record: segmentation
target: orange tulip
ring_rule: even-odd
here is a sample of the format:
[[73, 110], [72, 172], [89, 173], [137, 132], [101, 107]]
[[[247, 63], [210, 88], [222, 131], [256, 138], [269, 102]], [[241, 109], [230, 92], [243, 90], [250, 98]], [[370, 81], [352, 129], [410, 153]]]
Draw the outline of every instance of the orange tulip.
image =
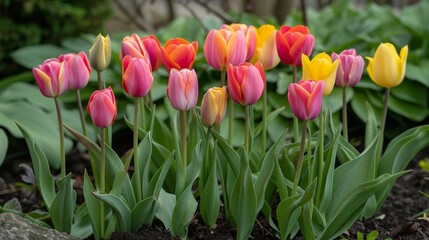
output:
[[184, 69], [192, 69], [195, 60], [198, 47], [198, 43], [195, 41], [191, 43], [186, 40], [182, 38], [174, 38], [167, 41], [164, 46], [161, 50], [161, 58], [164, 66], [169, 73], [172, 68], [179, 70]]

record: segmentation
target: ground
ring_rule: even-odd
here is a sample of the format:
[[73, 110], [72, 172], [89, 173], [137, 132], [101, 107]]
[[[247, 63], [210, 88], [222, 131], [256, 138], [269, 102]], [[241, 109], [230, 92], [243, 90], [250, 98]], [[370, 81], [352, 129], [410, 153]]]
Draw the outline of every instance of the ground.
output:
[[[396, 182], [384, 204], [374, 217], [370, 219], [357, 221], [354, 225], [337, 239], [356, 239], [357, 231], [366, 235], [375, 229], [380, 233], [378, 239], [384, 239], [388, 238], [397, 239], [429, 239], [429, 218], [420, 213], [429, 208], [429, 198], [424, 197], [420, 192], [421, 191], [429, 193], [429, 173], [419, 168], [417, 162], [424, 157], [429, 157], [429, 148], [418, 154], [410, 163], [408, 169], [413, 171], [403, 176]], [[25, 212], [39, 208], [40, 204], [40, 199], [36, 191], [30, 189], [17, 186], [17, 183], [22, 181], [21, 176], [23, 172], [22, 168], [17, 167], [21, 163], [29, 163], [24, 157], [22, 160], [10, 161], [6, 161], [0, 168], [0, 206], [13, 197], [20, 201]], [[189, 227], [189, 231], [188, 236], [192, 239], [234, 239], [236, 233], [232, 226], [226, 222], [225, 217], [221, 211], [216, 227], [212, 229], [204, 225], [202, 218], [197, 213]], [[155, 221], [152, 226], [144, 226], [137, 234], [123, 233], [114, 233], [112, 239], [175, 239], [164, 228], [160, 221]], [[70, 154], [68, 167], [74, 172], [74, 177], [76, 180], [76, 188], [78, 195], [78, 201], [83, 201], [81, 189], [83, 169], [87, 167], [87, 163], [83, 162], [78, 154]], [[275, 232], [270, 226], [263, 216], [259, 216], [251, 235], [253, 239], [277, 239]]]

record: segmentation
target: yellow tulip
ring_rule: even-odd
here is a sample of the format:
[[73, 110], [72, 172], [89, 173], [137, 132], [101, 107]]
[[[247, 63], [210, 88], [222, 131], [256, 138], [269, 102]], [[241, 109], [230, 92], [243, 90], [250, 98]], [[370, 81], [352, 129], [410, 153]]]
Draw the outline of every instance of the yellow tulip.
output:
[[277, 52], [276, 37], [276, 28], [272, 25], [267, 24], [263, 25], [257, 29], [257, 38], [255, 50], [254, 54], [250, 61], [252, 63], [261, 62], [265, 70], [271, 69], [275, 67], [279, 64], [280, 60]]
[[105, 38], [100, 34], [99, 34], [94, 41], [92, 46], [90, 50], [89, 51], [89, 61], [93, 69], [94, 69], [98, 72], [100, 72], [107, 68], [111, 60], [111, 43], [109, 35], [108, 34]]
[[405, 75], [406, 67], [406, 63], [408, 52], [408, 47], [407, 45], [402, 48], [399, 55], [398, 54], [394, 46], [390, 43], [381, 43], [376, 50], [373, 58], [367, 57], [369, 61], [367, 71], [371, 79], [378, 85], [385, 88], [391, 88], [396, 86], [400, 84], [403, 80]]
[[308, 55], [302, 54], [301, 58], [303, 71], [302, 80], [308, 80], [321, 81], [321, 80], [325, 81], [325, 89], [323, 95], [325, 96], [330, 94], [334, 87], [336, 78], [336, 74], [339, 63], [338, 59], [333, 62], [330, 56], [323, 52], [316, 55], [310, 62]]

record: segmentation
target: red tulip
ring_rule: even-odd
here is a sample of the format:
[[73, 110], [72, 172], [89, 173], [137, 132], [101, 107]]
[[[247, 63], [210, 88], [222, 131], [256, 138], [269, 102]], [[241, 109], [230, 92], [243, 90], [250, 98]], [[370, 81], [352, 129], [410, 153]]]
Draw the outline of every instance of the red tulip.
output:
[[57, 97], [61, 95], [68, 89], [69, 83], [69, 74], [68, 65], [67, 61], [60, 62], [57, 58], [52, 58], [46, 60], [40, 65], [36, 68], [33, 67], [32, 71], [41, 92], [44, 96], [54, 98], [52, 97]]
[[304, 54], [310, 56], [312, 52], [314, 45], [315, 40], [313, 35], [311, 35], [309, 30], [306, 26], [300, 25], [293, 27], [288, 26], [284, 25], [279, 30], [276, 35], [276, 41], [278, 54], [281, 61], [286, 64], [298, 67], [302, 66], [301, 59], [301, 55]]
[[145, 36], [141, 38], [142, 43], [147, 53], [147, 57], [149, 58], [152, 69], [152, 71], [154, 71], [158, 70], [162, 63], [161, 54], [161, 47], [159, 41], [154, 35], [149, 35], [151, 36]]
[[148, 93], [151, 88], [153, 81], [153, 77], [151, 69], [151, 65], [149, 59], [146, 57], [141, 58], [139, 57], [132, 57], [128, 55], [123, 58], [122, 64], [123, 67], [122, 72], [122, 85], [123, 89], [127, 92], [127, 94], [133, 97], [143, 97]]
[[110, 86], [109, 88], [94, 91], [90, 97], [87, 107], [87, 110], [94, 124], [98, 127], [102, 128], [106, 128], [112, 125], [115, 119], [117, 114], [117, 110], [115, 98], [114, 94]]
[[237, 103], [243, 105], [252, 105], [258, 101], [262, 94], [264, 89], [265, 83], [265, 76], [263, 67], [260, 62], [253, 64], [246, 62], [237, 66], [229, 65], [227, 70], [228, 82], [228, 87], [229, 93], [232, 99]]
[[168, 72], [173, 68], [179, 70], [186, 68], [187, 69], [192, 69], [195, 60], [198, 47], [198, 43], [195, 41], [190, 43], [186, 40], [182, 38], [175, 38], [167, 41], [164, 46], [161, 50], [161, 57], [163, 64]]

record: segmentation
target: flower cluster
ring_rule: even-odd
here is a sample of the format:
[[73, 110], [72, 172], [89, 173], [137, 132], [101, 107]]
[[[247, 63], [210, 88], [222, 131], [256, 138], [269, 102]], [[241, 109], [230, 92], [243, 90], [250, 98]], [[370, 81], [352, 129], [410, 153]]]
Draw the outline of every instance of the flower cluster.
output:
[[[358, 85], [364, 71], [364, 59], [352, 48], [331, 55], [321, 52], [312, 57], [315, 38], [306, 26], [282, 26], [277, 30], [274, 25], [251, 26], [235, 23], [210, 30], [202, 47], [207, 64], [220, 72], [221, 82], [205, 91], [199, 106], [199, 89], [198, 69], [194, 69], [199, 43], [181, 38], [168, 39], [163, 45], [154, 35], [140, 37], [136, 34], [122, 38], [119, 59], [122, 65], [122, 91], [134, 100], [134, 121], [125, 120], [133, 132], [133, 147], [122, 159], [111, 150], [108, 135], [117, 115], [115, 94], [119, 93], [103, 83], [101, 74], [111, 62], [111, 44], [109, 36], [98, 35], [89, 51], [89, 58], [84, 52], [67, 54], [47, 60], [32, 70], [42, 95], [56, 100], [62, 142], [64, 135], [58, 99], [68, 89], [79, 91], [87, 86], [91, 70], [97, 71], [98, 89], [93, 92], [86, 106], [89, 117], [98, 129], [99, 142], [95, 143], [87, 136], [83, 111], [81, 114], [83, 133], [66, 127], [74, 137], [87, 147], [90, 154], [95, 187], [86, 173], [83, 187], [86, 205], [94, 236], [98, 239], [109, 238], [113, 231], [136, 231], [144, 224], [150, 224], [156, 216], [175, 236], [186, 237], [188, 224], [199, 206], [202, 218], [211, 227], [215, 226], [222, 196], [226, 216], [237, 228], [237, 239], [247, 239], [258, 213], [274, 207], [268, 201], [277, 193], [281, 201], [276, 210], [279, 235], [283, 239], [294, 236], [293, 229], [298, 225], [305, 238], [332, 238], [338, 236], [348, 219], [376, 211], [371, 206], [379, 205], [383, 198], [373, 194], [399, 177], [400, 173], [379, 171], [377, 164], [382, 162], [382, 142], [387, 106], [381, 118], [379, 141], [369, 147], [370, 156], [358, 154], [347, 141], [347, 88]], [[291, 67], [293, 78], [287, 89], [287, 94], [284, 98], [295, 116], [293, 120], [294, 138], [282, 138], [273, 144], [266, 140], [267, 124], [279, 111], [268, 113], [266, 72], [282, 63]], [[379, 86], [386, 88], [385, 103], [388, 103], [389, 89], [400, 84], [404, 79], [408, 48], [404, 46], [399, 54], [391, 43], [380, 43], [373, 57], [368, 57], [367, 75]], [[169, 132], [157, 118], [150, 96], [155, 73], [162, 65], [168, 73], [168, 83], [165, 92], [172, 108], [177, 111], [170, 116], [173, 130]], [[342, 140], [333, 126], [330, 135], [325, 134], [325, 116], [330, 113], [323, 106], [323, 98], [330, 94], [336, 86], [343, 88]], [[44, 200], [48, 201], [49, 213], [54, 216], [61, 203], [76, 193], [69, 187], [73, 182], [70, 175], [66, 176], [65, 154], [62, 150], [61, 178], [58, 182], [65, 181], [69, 184], [58, 184], [57, 193], [53, 185], [41, 189]], [[374, 155], [372, 174], [358, 175], [348, 189], [338, 187], [354, 167], [368, 162]], [[254, 127], [253, 105], [262, 99], [262, 126]], [[237, 130], [234, 125], [236, 107], [244, 108], [244, 131]], [[73, 218], [74, 209], [67, 208], [68, 215], [52, 219], [55, 226], [65, 221], [68, 225], [61, 230], [71, 232], [71, 222], [63, 218]], [[167, 133], [175, 140], [173, 147], [158, 143], [153, 135]], [[309, 122], [318, 119], [318, 134], [306, 136]], [[232, 140], [233, 134], [243, 134], [244, 146], [237, 146]], [[197, 178], [200, 202], [198, 206], [193, 191]], [[228, 113], [227, 137], [220, 126]], [[255, 150], [253, 141], [260, 136], [261, 150]], [[325, 135], [334, 137], [328, 144], [324, 144]], [[342, 164], [340, 168], [334, 170], [337, 158]], [[353, 195], [352, 189], [363, 195], [359, 198]], [[51, 206], [53, 195], [59, 198]], [[298, 75], [298, 68], [302, 68], [302, 74]], [[343, 154], [337, 157], [337, 149]], [[35, 178], [47, 178], [37, 174]], [[300, 132], [298, 121], [302, 121]], [[340, 205], [351, 202], [350, 206]]]

